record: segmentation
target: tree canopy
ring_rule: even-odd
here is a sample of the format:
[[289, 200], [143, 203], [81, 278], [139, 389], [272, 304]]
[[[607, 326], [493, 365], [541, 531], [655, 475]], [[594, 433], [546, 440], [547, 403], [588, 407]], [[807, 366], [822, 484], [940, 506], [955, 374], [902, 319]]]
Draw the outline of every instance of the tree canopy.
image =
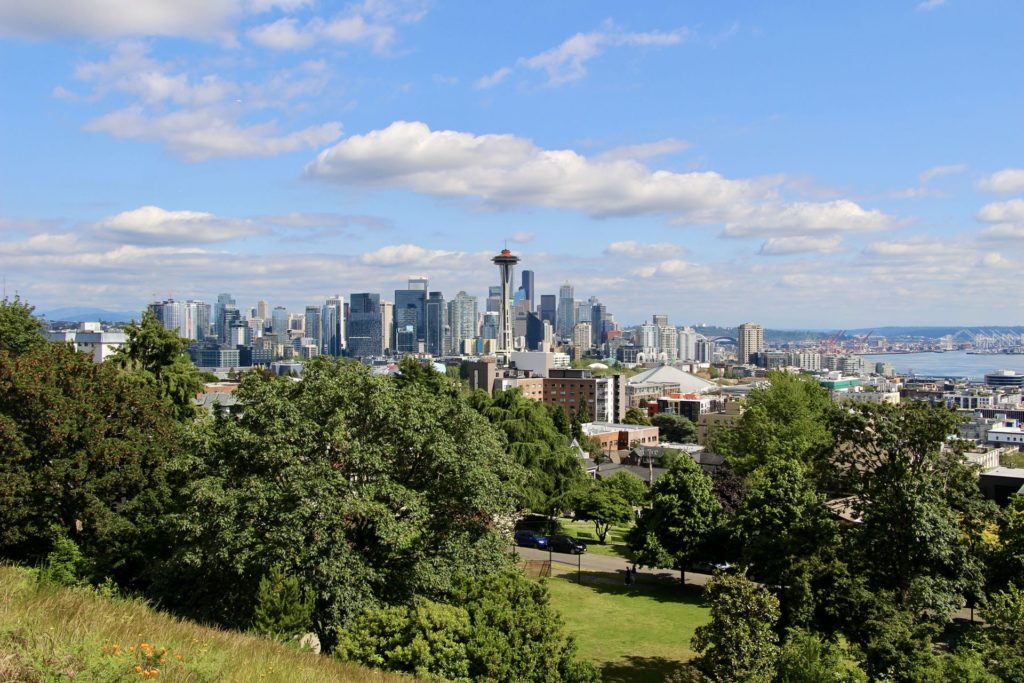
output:
[[650, 418], [650, 424], [659, 428], [659, 433], [662, 440], [675, 443], [697, 443], [697, 427], [685, 416], [666, 413], [659, 413]]
[[42, 324], [32, 315], [34, 307], [24, 302], [16, 295], [13, 299], [3, 298], [0, 302], [0, 352], [6, 352], [12, 356], [16, 356], [43, 345], [46, 341], [42, 334]]

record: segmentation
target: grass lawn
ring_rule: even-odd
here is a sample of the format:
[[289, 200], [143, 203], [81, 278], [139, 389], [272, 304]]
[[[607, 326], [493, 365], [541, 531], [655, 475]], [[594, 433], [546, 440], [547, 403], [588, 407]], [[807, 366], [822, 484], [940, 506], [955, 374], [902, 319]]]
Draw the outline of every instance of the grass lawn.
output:
[[703, 602], [701, 589], [692, 586], [685, 591], [614, 585], [579, 585], [569, 579], [553, 578], [546, 581], [553, 605], [562, 615], [567, 631], [576, 637], [581, 656], [600, 667], [605, 682], [630, 681], [663, 681], [680, 663], [694, 656], [689, 644], [695, 628], [709, 619], [709, 611]]
[[586, 543], [588, 552], [604, 555], [631, 559], [626, 543], [625, 537], [631, 526], [612, 526], [604, 545], [599, 543], [592, 521], [573, 521], [561, 519], [559, 533], [574, 537]]
[[1020, 468], [1024, 468], [1024, 452], [1015, 452], [1013, 453], [1005, 454], [1000, 457], [1000, 465], [1005, 467]]

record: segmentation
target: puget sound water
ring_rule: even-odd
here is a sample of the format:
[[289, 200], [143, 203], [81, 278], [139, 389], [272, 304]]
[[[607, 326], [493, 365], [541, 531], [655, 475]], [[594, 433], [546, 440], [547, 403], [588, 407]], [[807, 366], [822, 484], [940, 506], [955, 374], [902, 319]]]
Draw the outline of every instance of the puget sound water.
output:
[[1014, 370], [1019, 374], [1024, 374], [1024, 354], [970, 354], [964, 351], [950, 351], [942, 353], [926, 352], [922, 353], [888, 354], [874, 354], [862, 356], [866, 363], [877, 362], [886, 362], [892, 364], [898, 374], [907, 375], [967, 378], [973, 380], [982, 380], [985, 374], [1003, 369]]

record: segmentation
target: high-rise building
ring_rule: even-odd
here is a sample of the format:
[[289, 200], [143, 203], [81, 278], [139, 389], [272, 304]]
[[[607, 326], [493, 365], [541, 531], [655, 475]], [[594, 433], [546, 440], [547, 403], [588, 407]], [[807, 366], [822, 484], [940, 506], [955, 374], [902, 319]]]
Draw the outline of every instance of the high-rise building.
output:
[[526, 311], [529, 312], [535, 310], [535, 290], [534, 271], [530, 270], [523, 270], [521, 274], [521, 288], [524, 293], [524, 299], [526, 302]]
[[281, 336], [282, 340], [287, 338], [289, 326], [289, 315], [287, 309], [281, 306], [276, 306], [272, 312], [272, 333]]
[[590, 301], [591, 307], [591, 313], [590, 318], [592, 329], [592, 342], [595, 347], [599, 347], [604, 341], [604, 322], [606, 314], [606, 307], [594, 298]]
[[453, 352], [459, 354], [463, 352], [464, 342], [475, 338], [479, 334], [476, 328], [478, 315], [477, 297], [467, 295], [465, 291], [460, 291], [448, 304], [448, 320], [451, 333]]
[[488, 291], [488, 296], [486, 302], [486, 312], [498, 312], [501, 307], [501, 293], [502, 289], [500, 285], [495, 286], [489, 286]]
[[590, 322], [580, 322], [575, 325], [573, 333], [573, 346], [585, 351], [591, 347], [592, 339], [592, 330]]
[[303, 337], [312, 338], [319, 349], [322, 351], [322, 332], [321, 315], [322, 309], [318, 306], [305, 306], [304, 322]]
[[260, 300], [257, 304], [256, 311], [257, 309], [256, 317], [257, 317], [265, 321], [269, 319], [270, 310], [268, 302], [264, 300]]
[[506, 364], [513, 350], [513, 325], [514, 321], [512, 309], [512, 294], [514, 267], [520, 259], [511, 253], [508, 249], [504, 249], [500, 254], [492, 258], [492, 262], [499, 267], [501, 278], [501, 307], [499, 311], [499, 324], [497, 354], [501, 363]]
[[382, 355], [382, 326], [380, 304], [380, 295], [376, 293], [352, 293], [349, 299], [349, 313], [346, 326], [347, 330], [347, 349], [350, 356], [361, 358], [367, 358]]
[[231, 329], [234, 324], [240, 322], [242, 318], [241, 314], [237, 307], [233, 304], [222, 304], [220, 311], [218, 324], [216, 325], [218, 342], [222, 344], [231, 344]]
[[652, 317], [652, 322], [655, 326], [660, 327], [664, 327], [668, 326], [668, 316], [664, 314], [654, 314]]
[[540, 295], [540, 303], [539, 312], [541, 319], [550, 323], [554, 328], [557, 324], [557, 297], [554, 295]]
[[677, 339], [678, 343], [678, 356], [681, 361], [691, 361], [696, 360], [696, 346], [697, 340], [700, 335], [691, 327], [688, 326], [678, 331]]
[[219, 341], [224, 342], [226, 326], [223, 321], [223, 313], [226, 306], [235, 306], [236, 302], [230, 293], [222, 293], [218, 295], [217, 300], [212, 309], [211, 321], [211, 326], [216, 331]]
[[499, 327], [499, 314], [495, 311], [486, 311], [483, 316], [483, 320], [481, 328], [481, 338], [489, 340], [497, 340]]
[[333, 297], [328, 298], [320, 309], [320, 354], [336, 357], [341, 355], [345, 345], [344, 306], [343, 300], [338, 294]]
[[430, 292], [426, 304], [426, 352], [435, 356], [441, 356], [446, 354], [450, 345], [447, 318], [447, 307], [442, 292]]
[[764, 331], [762, 325], [747, 322], [738, 326], [737, 331], [737, 359], [739, 363], [744, 364], [750, 363], [753, 354], [764, 350]]
[[560, 287], [557, 309], [556, 331], [559, 336], [565, 339], [569, 339], [572, 335], [574, 327], [576, 323], [575, 312], [574, 287], [567, 282]]
[[419, 344], [425, 340], [426, 324], [425, 314], [427, 293], [426, 289], [420, 289], [420, 285], [426, 285], [426, 279], [409, 279], [409, 287], [404, 290], [395, 290], [395, 298], [393, 310], [393, 326], [395, 338], [393, 349], [399, 353], [416, 353], [420, 351]]
[[390, 353], [394, 351], [394, 303], [383, 300], [380, 305], [381, 310], [382, 330], [382, 342], [383, 348], [386, 352]]
[[170, 299], [150, 304], [150, 309], [166, 329], [175, 331], [180, 337], [193, 340], [203, 340], [210, 327], [210, 305], [201, 301], [177, 301]]
[[425, 297], [428, 289], [428, 278], [423, 277], [408, 278], [408, 290], [416, 290], [424, 292]]

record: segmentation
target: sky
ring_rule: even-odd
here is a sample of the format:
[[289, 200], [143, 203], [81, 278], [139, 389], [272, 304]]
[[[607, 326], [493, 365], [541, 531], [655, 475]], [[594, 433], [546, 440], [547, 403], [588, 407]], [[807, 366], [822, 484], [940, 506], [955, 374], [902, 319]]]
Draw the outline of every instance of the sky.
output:
[[229, 291], [244, 309], [261, 299], [298, 311], [337, 293], [376, 291], [388, 299], [411, 277], [424, 276], [449, 298], [461, 290], [482, 297], [499, 278], [490, 258], [507, 245], [535, 275], [538, 295], [572, 282], [577, 299], [596, 297], [626, 326], [664, 312], [673, 323], [735, 325], [749, 320], [774, 328], [847, 328], [889, 325], [1011, 325], [1024, 323], [1020, 276], [1024, 252], [1024, 4], [1016, 0], [926, 0], [628, 3], [582, 0], [500, 3], [369, 0], [354, 4], [302, 0], [0, 0], [0, 270], [8, 297], [16, 293], [41, 311], [71, 305], [137, 312], [155, 298], [214, 300]]

